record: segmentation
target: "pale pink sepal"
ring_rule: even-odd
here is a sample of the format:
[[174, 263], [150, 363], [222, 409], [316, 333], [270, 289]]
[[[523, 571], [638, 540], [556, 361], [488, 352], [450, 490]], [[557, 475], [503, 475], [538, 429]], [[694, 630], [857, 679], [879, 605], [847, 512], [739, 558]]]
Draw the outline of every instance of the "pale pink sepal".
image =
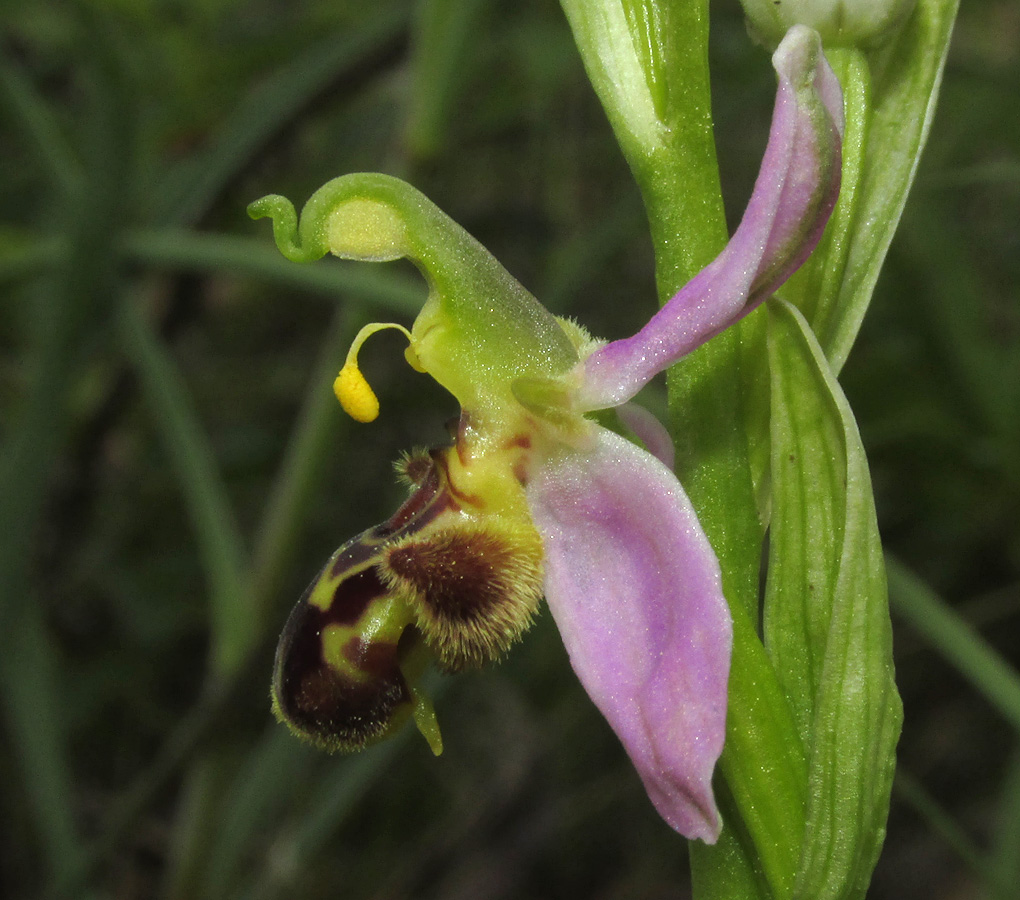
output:
[[680, 834], [714, 843], [722, 826], [710, 781], [724, 742], [732, 621], [721, 590], [719, 565], [689, 501], [672, 472], [651, 455], [606, 429], [595, 428], [589, 452], [568, 452], [533, 467], [527, 487], [529, 505], [545, 546], [546, 598], [578, 677], [627, 750], [659, 814]]
[[842, 97], [838, 82], [823, 54], [818, 34], [804, 26], [792, 27], [772, 57], [779, 82], [769, 140], [755, 187], [740, 225], [722, 253], [681, 290], [634, 336], [607, 344], [590, 355], [585, 362], [576, 401], [582, 411], [616, 406], [631, 398], [653, 376], [735, 322], [776, 290], [805, 260], [818, 241], [838, 196], [841, 167], [841, 145], [844, 128]]

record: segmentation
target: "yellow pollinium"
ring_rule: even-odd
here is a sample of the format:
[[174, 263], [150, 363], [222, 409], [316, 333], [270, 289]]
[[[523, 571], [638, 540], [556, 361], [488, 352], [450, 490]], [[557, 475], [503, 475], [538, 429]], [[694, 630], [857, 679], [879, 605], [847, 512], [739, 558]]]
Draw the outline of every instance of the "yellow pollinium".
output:
[[345, 412], [358, 422], [369, 423], [377, 418], [380, 407], [377, 397], [360, 370], [356, 362], [347, 362], [334, 381], [333, 389], [336, 396]]
[[[362, 345], [367, 338], [378, 331], [386, 329], [395, 329], [400, 331], [407, 337], [409, 342], [413, 341], [411, 334], [405, 327], [394, 323], [373, 323], [361, 329], [351, 346], [345, 363], [335, 380], [333, 386], [334, 392], [343, 409], [356, 421], [366, 423], [373, 421], [378, 417], [380, 407], [378, 399], [359, 368], [357, 356]], [[417, 367], [413, 349], [410, 345], [405, 354], [412, 366]]]

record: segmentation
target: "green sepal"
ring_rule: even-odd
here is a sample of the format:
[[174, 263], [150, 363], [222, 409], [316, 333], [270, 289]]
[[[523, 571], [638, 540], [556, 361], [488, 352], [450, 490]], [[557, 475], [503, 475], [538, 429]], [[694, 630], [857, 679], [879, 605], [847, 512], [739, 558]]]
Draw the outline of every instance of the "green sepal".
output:
[[446, 388], [477, 418], [498, 419], [515, 406], [510, 383], [520, 376], [558, 376], [577, 362], [576, 350], [556, 319], [499, 264], [492, 255], [476, 240], [411, 185], [387, 175], [362, 173], [343, 176], [327, 183], [310, 198], [298, 219], [291, 202], [274, 194], [250, 204], [248, 211], [253, 218], [272, 217], [275, 239], [282, 253], [294, 261], [316, 260], [329, 252], [339, 257], [367, 261], [382, 261], [407, 258], [419, 268], [429, 284], [429, 297], [414, 324], [412, 348], [420, 366]]
[[886, 579], [869, 472], [861, 440], [850, 408], [804, 316], [788, 303], [769, 303], [769, 358], [771, 377], [772, 519], [763, 625], [765, 644], [791, 706], [807, 759], [806, 830], [793, 896], [807, 900], [863, 898], [884, 838], [902, 707], [895, 687]]

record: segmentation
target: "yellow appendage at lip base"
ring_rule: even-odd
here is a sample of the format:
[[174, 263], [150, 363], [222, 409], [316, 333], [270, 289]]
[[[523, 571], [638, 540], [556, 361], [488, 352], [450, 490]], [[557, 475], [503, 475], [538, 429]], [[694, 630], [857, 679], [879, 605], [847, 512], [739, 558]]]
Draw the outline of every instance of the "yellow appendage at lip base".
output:
[[344, 411], [358, 422], [367, 423], [374, 421], [378, 416], [380, 408], [377, 397], [360, 370], [357, 359], [361, 346], [367, 338], [378, 331], [386, 329], [395, 329], [400, 331], [407, 337], [408, 341], [412, 341], [411, 333], [403, 326], [393, 323], [373, 323], [361, 329], [351, 346], [344, 365], [334, 381], [333, 390]]

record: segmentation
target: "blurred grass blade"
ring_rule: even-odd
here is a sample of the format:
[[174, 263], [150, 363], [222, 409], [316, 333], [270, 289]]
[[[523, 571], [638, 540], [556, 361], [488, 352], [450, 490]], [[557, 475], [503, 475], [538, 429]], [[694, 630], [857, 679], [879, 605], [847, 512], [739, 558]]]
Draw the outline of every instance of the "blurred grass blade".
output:
[[222, 676], [234, 670], [242, 663], [254, 642], [254, 625], [245, 574], [245, 550], [212, 450], [189, 401], [186, 386], [174, 362], [135, 303], [125, 299], [119, 307], [118, 324], [123, 347], [139, 375], [144, 399], [178, 478], [195, 531], [195, 537], [209, 583], [213, 667]]
[[999, 710], [1016, 732], [1020, 736], [1020, 676], [968, 623], [903, 564], [891, 556], [886, 559], [892, 608], [899, 618], [903, 619], [937, 652], [959, 671], [989, 703]]
[[450, 121], [464, 85], [469, 83], [471, 53], [478, 48], [477, 36], [483, 29], [482, 21], [493, 0], [417, 0], [413, 34], [410, 117], [407, 126], [406, 139], [409, 150], [417, 159], [432, 159], [442, 151]]
[[[116, 76], [87, 60], [80, 67], [84, 88], [79, 98], [83, 126], [76, 140], [88, 167], [87, 176], [76, 169], [47, 110], [17, 70], [6, 68], [5, 95], [16, 104], [21, 125], [37, 143], [50, 168], [56, 195], [45, 201], [61, 215], [54, 223], [58, 254], [51, 271], [25, 292], [31, 344], [17, 356], [25, 378], [4, 400], [3, 444], [0, 466], [0, 645], [4, 726], [22, 766], [21, 782], [9, 785], [13, 797], [23, 790], [45, 866], [38, 869], [38, 882], [53, 887], [64, 882], [77, 870], [80, 860], [76, 823], [78, 795], [73, 782], [66, 725], [62, 718], [62, 663], [46, 627], [45, 595], [33, 586], [48, 503], [71, 427], [71, 401], [84, 352], [91, 347], [117, 288], [111, 265], [110, 243], [120, 220], [121, 195], [109, 190], [114, 171], [123, 179], [132, 133], [130, 112], [122, 105]], [[63, 559], [51, 559], [47, 580], [58, 580]]]
[[939, 215], [928, 198], [916, 199], [904, 220], [898, 244], [899, 252], [908, 257], [917, 273], [938, 272], [940, 277], [929, 279], [925, 289], [918, 292], [918, 328], [930, 335], [944, 365], [945, 374], [955, 380], [980, 428], [1003, 438], [1013, 446], [1020, 444], [1020, 372], [1015, 361], [1020, 359], [1014, 345], [992, 338], [991, 308], [987, 298], [994, 297], [994, 291], [988, 289], [988, 274], [982, 271], [956, 223], [947, 217]]
[[229, 181], [248, 165], [258, 149], [300, 112], [303, 107], [347, 70], [387, 60], [401, 47], [399, 37], [410, 15], [405, 4], [388, 7], [377, 6], [373, 14], [357, 25], [332, 34], [295, 59], [249, 94], [210, 140], [206, 151], [187, 158], [171, 169], [156, 190], [152, 220], [180, 225], [197, 221]]
[[357, 803], [371, 790], [375, 783], [389, 768], [414, 729], [406, 727], [395, 736], [356, 755], [341, 759], [336, 765], [327, 768], [312, 792], [313, 800], [297, 821], [290, 824], [290, 830], [284, 830], [265, 854], [261, 865], [255, 867], [252, 877], [238, 896], [251, 900], [294, 896], [294, 888], [300, 885], [302, 876], [311, 869], [311, 864]]
[[221, 815], [228, 784], [236, 769], [236, 755], [228, 745], [222, 743], [204, 747], [201, 755], [193, 759], [185, 772], [174, 814], [173, 826], [168, 847], [166, 863], [161, 873], [161, 888], [157, 894], [162, 900], [193, 900], [200, 896], [200, 886], [214, 841], [220, 829]]
[[0, 231], [0, 285], [30, 278], [57, 265], [61, 257], [66, 255], [68, 250], [66, 241], [61, 238], [53, 236], [36, 236], [5, 228]]
[[208, 853], [208, 868], [197, 896], [214, 900], [231, 896], [245, 865], [253, 862], [261, 842], [293, 800], [294, 786], [309, 767], [315, 752], [309, 746], [302, 744], [286, 729], [274, 723], [243, 762], [236, 763], [234, 777], [222, 805], [223, 813], [212, 839], [212, 846]]
[[337, 415], [337, 403], [331, 387], [355, 332], [347, 323], [352, 321], [355, 304], [346, 304], [337, 309], [324, 338], [318, 361], [310, 377], [298, 421], [291, 435], [283, 461], [276, 476], [255, 542], [252, 569], [252, 589], [256, 613], [263, 623], [272, 615], [285, 569], [298, 542], [302, 527], [302, 518], [318, 485], [325, 465], [335, 454], [338, 434], [348, 427], [349, 417]]
[[992, 851], [991, 866], [995, 885], [1020, 885], [1020, 741], [1014, 749], [1001, 792], [995, 844]]
[[18, 124], [29, 157], [40, 161], [46, 171], [47, 178], [64, 198], [80, 190], [83, 182], [82, 167], [46, 101], [36, 91], [29, 78], [11, 62], [11, 57], [4, 52], [0, 57], [0, 109], [6, 108], [9, 113], [5, 120]]
[[891, 627], [883, 562], [868, 466], [852, 412], [803, 316], [791, 305], [774, 300], [769, 306], [769, 356], [772, 385], [772, 469], [773, 511], [764, 617], [765, 642], [789, 698], [807, 750], [808, 764], [807, 826], [794, 896], [806, 900], [863, 898], [884, 838], [902, 709], [894, 682]]
[[62, 753], [66, 740], [56, 655], [37, 597], [31, 596], [12, 618], [5, 617], [3, 633], [0, 637], [0, 677], [4, 685], [0, 695], [5, 715], [5, 736], [20, 762], [22, 788], [28, 795], [49, 882], [58, 885], [66, 882], [81, 862], [82, 853], [75, 827], [75, 795], [70, 772]]
[[939, 836], [984, 882], [994, 900], [1015, 900], [1017, 880], [1004, 881], [978, 847], [953, 818], [931, 795], [920, 782], [901, 768], [897, 773], [894, 785], [895, 792], [900, 800], [909, 804], [935, 834]]
[[171, 229], [132, 231], [123, 238], [121, 249], [128, 259], [158, 268], [206, 272], [230, 272], [257, 280], [276, 282], [283, 287], [328, 295], [333, 299], [346, 294], [355, 294], [395, 313], [416, 316], [424, 302], [425, 286], [420, 277], [403, 273], [400, 269], [381, 266], [364, 266], [332, 260], [320, 261], [313, 265], [298, 265], [284, 258], [269, 239], [236, 237]]

